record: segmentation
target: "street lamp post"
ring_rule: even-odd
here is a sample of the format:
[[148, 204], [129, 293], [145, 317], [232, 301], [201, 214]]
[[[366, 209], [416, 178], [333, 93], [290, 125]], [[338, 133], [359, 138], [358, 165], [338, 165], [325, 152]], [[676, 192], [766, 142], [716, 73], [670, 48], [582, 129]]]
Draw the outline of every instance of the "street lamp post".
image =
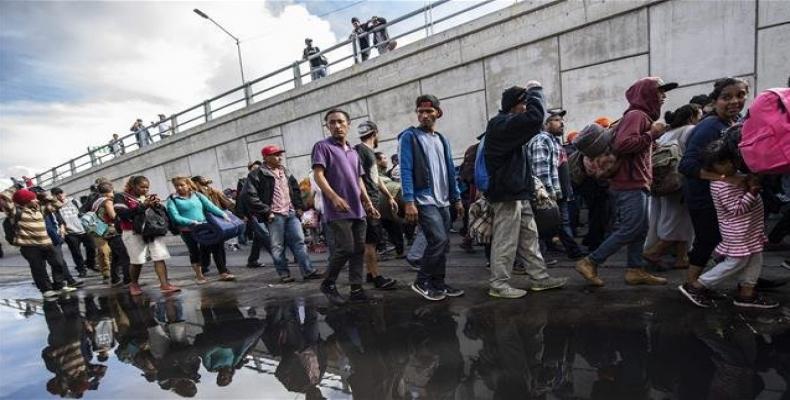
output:
[[244, 72], [243, 68], [242, 55], [240, 48], [240, 42], [238, 38], [229, 32], [205, 13], [198, 9], [194, 9], [193, 11], [202, 18], [207, 19], [213, 23], [232, 38], [236, 43], [239, 61], [242, 83], [244, 86], [246, 83], [244, 76]]

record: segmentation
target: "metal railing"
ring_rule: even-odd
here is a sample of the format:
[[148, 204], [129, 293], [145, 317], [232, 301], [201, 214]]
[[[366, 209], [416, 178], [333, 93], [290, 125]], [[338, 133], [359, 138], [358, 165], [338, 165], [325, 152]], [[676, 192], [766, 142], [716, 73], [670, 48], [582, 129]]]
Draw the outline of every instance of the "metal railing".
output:
[[[363, 62], [359, 39], [367, 35], [369, 46], [364, 50], [371, 56], [374, 49], [384, 48], [388, 50], [377, 51], [380, 55], [390, 50], [389, 46], [399, 39], [409, 43], [434, 34], [435, 26], [495, 1], [484, 0], [450, 13], [437, 19], [432, 18], [434, 10], [450, 2], [450, 0], [438, 0], [418, 9], [377, 26], [361, 35], [351, 34], [349, 38], [319, 52], [220, 94], [158, 122], [154, 122], [137, 131], [95, 148], [88, 148], [88, 152], [36, 175], [34, 181], [37, 185], [45, 187], [116, 158], [161, 141], [165, 141], [181, 132], [208, 122], [217, 117], [228, 114], [257, 102], [289, 90], [303, 86], [309, 76], [310, 81], [320, 78], [318, 71], [341, 70]], [[404, 30], [392, 36], [387, 36], [383, 41], [374, 39], [377, 33], [388, 32], [393, 26]], [[332, 54], [332, 61], [316, 67], [311, 67], [311, 61], [319, 60]], [[424, 15], [423, 21], [416, 25], [412, 24], [418, 15]], [[426, 34], [417, 36], [423, 29]]]

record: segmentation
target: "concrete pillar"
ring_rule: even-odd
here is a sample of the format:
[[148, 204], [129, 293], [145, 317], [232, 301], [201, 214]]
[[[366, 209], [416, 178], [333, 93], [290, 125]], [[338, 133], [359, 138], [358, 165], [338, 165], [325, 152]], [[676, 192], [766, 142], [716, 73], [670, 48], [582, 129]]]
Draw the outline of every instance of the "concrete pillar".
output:
[[76, 166], [75, 159], [71, 159], [69, 162], [69, 166], [71, 175], [75, 175], [76, 173]]
[[302, 86], [302, 82], [300, 70], [299, 66], [299, 62], [297, 61], [298, 62], [294, 62], [292, 69], [293, 70], [294, 80], [294, 87], [297, 88]]
[[252, 104], [253, 102], [253, 95], [251, 85], [250, 83], [246, 83], [244, 86], [244, 92], [245, 104], [248, 106]]
[[211, 112], [211, 107], [210, 102], [209, 100], [205, 100], [203, 105], [204, 107], [204, 111], [205, 121], [207, 122], [211, 120], [212, 119]]
[[352, 42], [352, 47], [354, 58], [354, 62], [355, 64], [359, 64], [361, 62], [360, 57], [358, 45], [357, 37], [356, 33], [354, 33], [351, 38]]
[[176, 116], [175, 114], [170, 117], [171, 123], [171, 132], [172, 134], [176, 134], [178, 131], [178, 125], [177, 114]]

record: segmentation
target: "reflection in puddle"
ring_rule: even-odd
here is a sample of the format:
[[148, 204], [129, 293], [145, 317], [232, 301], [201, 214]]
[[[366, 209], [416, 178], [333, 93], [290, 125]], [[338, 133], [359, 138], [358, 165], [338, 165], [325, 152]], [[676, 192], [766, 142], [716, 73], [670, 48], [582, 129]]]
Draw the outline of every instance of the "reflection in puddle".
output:
[[725, 311], [707, 312], [675, 307], [658, 314], [637, 308], [610, 310], [584, 308], [558, 312], [535, 297], [528, 302], [485, 302], [466, 308], [401, 299], [396, 302], [328, 309], [309, 298], [266, 303], [259, 307], [242, 306], [227, 293], [190, 293], [153, 299], [122, 294], [107, 296], [84, 294], [42, 303], [38, 300], [0, 300], [0, 326], [3, 332], [0, 397], [23, 398], [94, 396], [100, 398], [222, 397], [233, 398], [292, 398], [298, 393], [306, 398], [423, 399], [535, 398], [540, 399], [717, 399], [788, 398], [787, 383], [790, 378], [790, 328], [781, 313], [745, 316]]

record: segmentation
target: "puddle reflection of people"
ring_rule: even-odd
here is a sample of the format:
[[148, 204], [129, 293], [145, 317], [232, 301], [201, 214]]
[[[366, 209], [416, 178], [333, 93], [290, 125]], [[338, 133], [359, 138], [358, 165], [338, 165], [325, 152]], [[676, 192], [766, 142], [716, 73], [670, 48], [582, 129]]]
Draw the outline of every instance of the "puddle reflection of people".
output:
[[218, 304], [202, 304], [201, 311], [204, 321], [203, 332], [197, 335], [195, 339], [195, 347], [202, 360], [204, 366], [208, 372], [217, 373], [216, 384], [221, 387], [231, 384], [236, 371], [242, 368], [246, 362], [246, 355], [253, 349], [260, 338], [264, 328], [264, 322], [256, 318], [245, 318], [237, 302], [234, 298], [232, 301], [222, 302]]
[[262, 338], [265, 345], [272, 355], [282, 357], [275, 372], [275, 376], [289, 392], [305, 393], [307, 399], [324, 399], [318, 386], [327, 368], [327, 359], [318, 328], [318, 314], [314, 306], [302, 298], [297, 298], [291, 301], [266, 305], [266, 326]]
[[150, 345], [150, 351], [157, 369], [156, 379], [160, 387], [164, 390], [170, 390], [183, 397], [194, 397], [197, 393], [197, 383], [200, 379], [199, 369], [200, 365], [200, 359], [193, 347], [186, 332], [187, 325], [183, 313], [183, 301], [177, 296], [167, 296], [158, 300], [153, 307], [155, 324], [147, 328]]
[[112, 299], [108, 297], [100, 297], [98, 307], [92, 294], [87, 294], [84, 299], [85, 317], [84, 326], [86, 335], [90, 345], [90, 351], [97, 353], [97, 360], [101, 362], [107, 362], [110, 352], [116, 344], [116, 337], [118, 330], [116, 323], [111, 314], [111, 307], [110, 303]]
[[89, 358], [90, 354], [83, 351], [82, 319], [79, 312], [79, 301], [76, 297], [60, 298], [57, 302], [45, 302], [43, 306], [46, 322], [49, 330], [48, 341], [48, 346], [43, 349], [41, 355], [47, 369], [56, 375], [46, 383], [46, 388], [49, 393], [63, 397], [72, 397], [79, 398], [88, 390], [95, 390], [106, 371], [106, 366], [91, 364]]
[[141, 370], [147, 382], [156, 382], [157, 372], [157, 366], [151, 351], [148, 328], [157, 324], [149, 309], [149, 303], [147, 299], [142, 297], [135, 298], [127, 293], [120, 293], [117, 298], [118, 302], [113, 312], [118, 329], [117, 341], [118, 345], [115, 351], [116, 357], [122, 362], [130, 364]]

